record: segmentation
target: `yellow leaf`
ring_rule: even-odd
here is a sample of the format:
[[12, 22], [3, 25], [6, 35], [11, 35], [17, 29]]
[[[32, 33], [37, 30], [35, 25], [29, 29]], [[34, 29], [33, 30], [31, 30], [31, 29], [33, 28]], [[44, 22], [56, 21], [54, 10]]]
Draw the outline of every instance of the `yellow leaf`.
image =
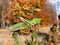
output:
[[26, 5], [25, 6], [24, 4], [23, 9], [28, 10], [32, 9], [31, 8], [30, 6]]
[[39, 12], [40, 11], [42, 10], [38, 8], [34, 9], [34, 10]]

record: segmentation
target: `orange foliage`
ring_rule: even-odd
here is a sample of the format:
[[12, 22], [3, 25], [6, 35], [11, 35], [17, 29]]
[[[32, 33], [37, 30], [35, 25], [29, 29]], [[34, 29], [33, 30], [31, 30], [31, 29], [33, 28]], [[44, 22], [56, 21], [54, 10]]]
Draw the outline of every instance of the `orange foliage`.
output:
[[18, 31], [25, 34], [29, 34], [30, 32], [30, 28], [26, 28], [28, 29], [22, 29]]
[[[6, 13], [5, 13], [5, 17], [6, 19], [9, 19], [10, 22], [14, 22], [12, 24], [22, 21], [18, 17], [16, 17], [19, 14], [19, 16], [21, 16], [24, 17], [25, 19], [30, 19], [30, 18], [39, 17], [39, 18], [42, 18], [41, 25], [49, 25], [51, 23], [51, 14], [52, 12], [51, 12], [51, 9], [49, 8], [50, 6], [47, 4], [47, 0], [12, 0], [11, 5], [10, 4], [7, 4], [7, 5], [10, 5], [10, 8], [9, 8], [10, 14], [8, 12], [5, 11]], [[25, 15], [25, 13], [23, 11], [18, 12], [18, 10], [20, 10], [22, 7], [21, 7], [22, 5], [25, 5], [23, 6], [24, 9], [29, 10], [31, 8], [31, 6], [33, 6], [34, 4], [39, 4], [34, 6], [39, 6], [39, 8], [41, 8], [41, 11], [40, 12], [35, 12], [33, 16], [29, 14]], [[15, 12], [14, 10], [16, 10]], [[18, 5], [21, 5], [21, 6]], [[21, 4], [23, 4], [21, 5]], [[29, 5], [27, 6], [27, 5]], [[7, 8], [8, 8], [8, 7]], [[7, 10], [8, 11], [8, 10]], [[54, 14], [53, 15], [54, 15]]]
[[[21, 21], [18, 17], [18, 16], [21, 16], [24, 17], [25, 19], [35, 18], [36, 17], [36, 18], [39, 17], [39, 18], [42, 18], [41, 23], [42, 26], [47, 26], [47, 25], [50, 25], [53, 18], [52, 18], [52, 15], [54, 16], [55, 15], [55, 12], [50, 11], [52, 10], [52, 8], [50, 8], [51, 6], [47, 4], [47, 0], [14, 0], [11, 3], [9, 10], [10, 11], [10, 14], [9, 13], [5, 13], [4, 17], [5, 16], [5, 22], [6, 24], [10, 25], [10, 24], [14, 24], [17, 23]], [[25, 13], [23, 11], [18, 11], [21, 10], [22, 6], [25, 10], [30, 10], [30, 9], [33, 6], [39, 7], [41, 9], [41, 11], [37, 12], [34, 13], [34, 15], [28, 14], [25, 15]], [[28, 28], [28, 29], [27, 28], [25, 32], [21, 30], [20, 30], [20, 32], [24, 32], [25, 33], [26, 32], [27, 33], [31, 30]], [[52, 13], [54, 13], [52, 14]], [[19, 15], [17, 16], [17, 15]], [[8, 5], [8, 4], [7, 4]], [[35, 5], [34, 4], [35, 4]], [[37, 5], [36, 5], [37, 4]], [[8, 11], [8, 10], [7, 10]], [[25, 12], [26, 12], [26, 11]], [[27, 11], [28, 12], [28, 11]]]

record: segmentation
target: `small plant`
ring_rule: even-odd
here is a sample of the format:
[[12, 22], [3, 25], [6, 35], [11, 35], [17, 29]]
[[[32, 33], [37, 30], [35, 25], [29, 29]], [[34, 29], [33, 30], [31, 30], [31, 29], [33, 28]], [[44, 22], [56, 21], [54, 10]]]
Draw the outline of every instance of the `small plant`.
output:
[[21, 45], [21, 44], [16, 32], [12, 32], [14, 33], [12, 35], [15, 40], [16, 44], [17, 45]]
[[31, 40], [29, 40], [31, 41], [27, 40], [24, 42], [28, 45], [39, 45], [38, 40], [38, 35], [37, 31], [33, 31], [35, 32], [32, 32], [31, 36]]

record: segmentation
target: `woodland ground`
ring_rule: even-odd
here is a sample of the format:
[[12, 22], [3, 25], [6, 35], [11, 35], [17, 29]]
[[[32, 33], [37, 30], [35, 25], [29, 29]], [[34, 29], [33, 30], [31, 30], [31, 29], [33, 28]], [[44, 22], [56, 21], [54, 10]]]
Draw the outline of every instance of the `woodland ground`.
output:
[[[46, 27], [40, 28], [40, 32], [39, 30], [40, 33], [38, 33], [39, 39], [38, 37], [39, 41], [39, 44], [42, 45], [59, 45], [60, 41], [60, 29], [56, 29], [52, 28], [49, 26], [50, 27]], [[0, 29], [0, 45], [14, 45], [15, 43], [14, 39], [12, 37], [12, 32], [8, 31], [10, 30], [4, 29]], [[30, 36], [32, 35], [22, 35], [18, 34], [18, 36], [20, 40], [22, 45], [27, 45], [23, 42], [27, 39], [29, 40], [31, 37]], [[53, 27], [54, 27], [54, 26], [53, 25]]]

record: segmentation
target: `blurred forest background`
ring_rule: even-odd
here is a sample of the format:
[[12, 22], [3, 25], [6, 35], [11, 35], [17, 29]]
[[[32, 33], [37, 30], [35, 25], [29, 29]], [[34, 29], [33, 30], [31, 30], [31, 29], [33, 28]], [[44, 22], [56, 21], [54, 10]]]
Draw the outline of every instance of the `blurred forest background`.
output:
[[[0, 18], [1, 16], [0, 20], [0, 25], [2, 22], [1, 21], [3, 17], [4, 17], [5, 23], [7, 25], [13, 24], [17, 23], [21, 21], [19, 18], [15, 18], [17, 17], [11, 14], [13, 13], [15, 14], [19, 12], [14, 11], [16, 12], [14, 12], [11, 6], [14, 6], [14, 3], [25, 4], [26, 5], [27, 4], [31, 5], [35, 5], [35, 6], [40, 8], [42, 10], [38, 12], [36, 12], [32, 15], [30, 15], [30, 14], [25, 16], [25, 19], [28, 19], [38, 17], [42, 19], [41, 21], [41, 25], [44, 26], [46, 26], [57, 23], [57, 21], [56, 16], [57, 18], [56, 12], [56, 8], [54, 3], [53, 5], [50, 1], [50, 3], [46, 0], [12, 0], [14, 1], [9, 0], [11, 1], [5, 0], [5, 3], [4, 0], [0, 0], [0, 4], [1, 2], [0, 7], [0, 16], [1, 14]], [[4, 16], [2, 17], [3, 14]], [[28, 5], [27, 7], [29, 7]], [[2, 8], [3, 6], [3, 10]], [[4, 2], [4, 3], [3, 4], [3, 2]], [[4, 12], [1, 12], [2, 11]], [[24, 17], [24, 16], [23, 15], [23, 17]]]

